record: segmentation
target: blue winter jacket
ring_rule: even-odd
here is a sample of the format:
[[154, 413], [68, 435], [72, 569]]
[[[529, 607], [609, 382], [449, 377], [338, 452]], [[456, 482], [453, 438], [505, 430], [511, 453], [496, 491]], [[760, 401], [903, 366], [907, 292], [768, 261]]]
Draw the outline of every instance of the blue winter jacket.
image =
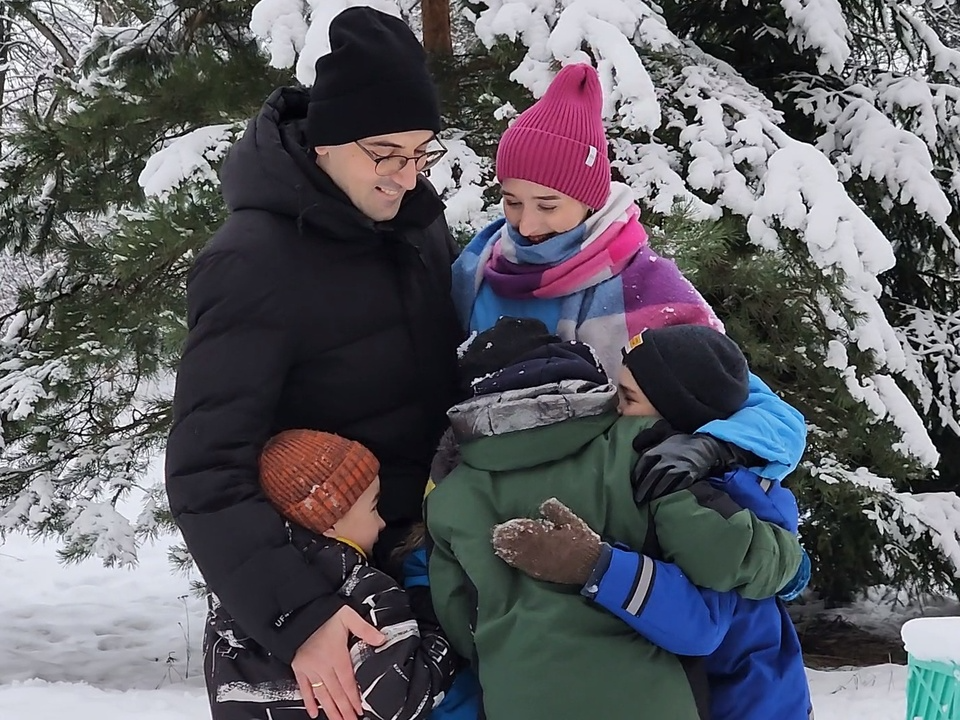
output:
[[[810, 695], [797, 634], [780, 596], [758, 601], [746, 600], [735, 592], [718, 592], [694, 587], [678, 567], [622, 548], [604, 545], [601, 559], [582, 593], [652, 642], [677, 655], [705, 656], [711, 699], [711, 720], [807, 720], [811, 712]], [[776, 482], [767, 480], [742, 467], [710, 482], [728, 494], [737, 504], [754, 512], [759, 518], [796, 532], [798, 524], [797, 502], [791, 492]], [[810, 569], [807, 555], [795, 579], [780, 594], [794, 598], [809, 581]], [[646, 595], [635, 615], [624, 610], [635, 601], [638, 592]]]

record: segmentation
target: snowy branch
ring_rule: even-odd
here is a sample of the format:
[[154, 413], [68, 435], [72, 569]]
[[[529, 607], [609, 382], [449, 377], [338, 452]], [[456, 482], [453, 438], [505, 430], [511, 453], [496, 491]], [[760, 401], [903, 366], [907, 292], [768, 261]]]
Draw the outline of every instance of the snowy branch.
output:
[[242, 130], [242, 124], [232, 123], [204, 127], [194, 130], [175, 140], [151, 156], [137, 180], [147, 196], [163, 199], [186, 182], [207, 182], [218, 186], [220, 181], [213, 166], [223, 158]]

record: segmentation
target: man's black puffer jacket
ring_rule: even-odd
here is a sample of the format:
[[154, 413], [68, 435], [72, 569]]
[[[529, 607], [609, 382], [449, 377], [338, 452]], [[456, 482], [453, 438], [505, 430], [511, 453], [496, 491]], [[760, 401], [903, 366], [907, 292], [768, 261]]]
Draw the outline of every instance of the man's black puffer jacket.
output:
[[381, 461], [381, 513], [389, 525], [382, 539], [393, 545], [404, 527], [420, 518], [422, 497], [432, 455], [446, 426], [445, 410], [456, 400], [456, 349], [461, 336], [450, 296], [450, 267], [455, 251], [436, 192], [423, 180], [405, 197], [395, 220], [377, 224], [362, 214], [314, 163], [301, 135], [308, 99], [307, 91], [287, 88], [275, 91], [228, 156], [222, 169], [222, 188], [230, 216], [199, 255], [188, 281], [188, 336], [177, 377], [173, 422], [166, 453], [166, 484], [172, 513], [207, 583], [246, 632], [277, 657], [289, 662], [302, 642], [342, 605], [331, 585], [311, 570], [289, 542], [283, 522], [258, 489], [258, 457], [268, 437], [288, 428], [310, 428], [339, 434], [365, 444]]

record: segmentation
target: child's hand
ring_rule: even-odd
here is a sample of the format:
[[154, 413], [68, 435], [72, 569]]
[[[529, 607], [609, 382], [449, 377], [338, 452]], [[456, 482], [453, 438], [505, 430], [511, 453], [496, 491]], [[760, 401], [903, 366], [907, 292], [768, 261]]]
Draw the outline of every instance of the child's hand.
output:
[[510, 520], [494, 527], [492, 544], [497, 555], [508, 564], [536, 579], [560, 584], [585, 585], [595, 567], [601, 553], [601, 541], [599, 536], [580, 518], [556, 498], [547, 499], [540, 507], [541, 520], [519, 518]]
[[[736, 465], [756, 465], [759, 461], [754, 455], [730, 443], [722, 441], [705, 434], [672, 434], [664, 437], [661, 441], [646, 447], [635, 466], [631, 477], [635, 500], [638, 505], [649, 503], [665, 495], [685, 489], [694, 483]], [[639, 442], [645, 433], [641, 433], [635, 442]]]

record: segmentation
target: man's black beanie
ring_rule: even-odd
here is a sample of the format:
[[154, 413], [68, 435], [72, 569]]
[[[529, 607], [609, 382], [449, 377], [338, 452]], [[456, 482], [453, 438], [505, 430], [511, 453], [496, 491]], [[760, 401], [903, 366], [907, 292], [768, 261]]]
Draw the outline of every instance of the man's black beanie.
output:
[[748, 396], [749, 371], [746, 359], [737, 344], [723, 334], [708, 327], [693, 325], [679, 325], [646, 330], [631, 342], [633, 346], [624, 356], [624, 363], [643, 392], [663, 418], [676, 430], [690, 434], [710, 421], [728, 418], [742, 407]]
[[403, 20], [368, 7], [351, 7], [338, 14], [331, 23], [329, 31], [331, 51], [316, 61], [316, 80], [311, 89], [307, 120], [306, 138], [311, 147], [347, 144], [368, 137], [417, 130], [440, 131], [440, 114], [438, 96], [427, 67], [425, 51], [414, 34]]

